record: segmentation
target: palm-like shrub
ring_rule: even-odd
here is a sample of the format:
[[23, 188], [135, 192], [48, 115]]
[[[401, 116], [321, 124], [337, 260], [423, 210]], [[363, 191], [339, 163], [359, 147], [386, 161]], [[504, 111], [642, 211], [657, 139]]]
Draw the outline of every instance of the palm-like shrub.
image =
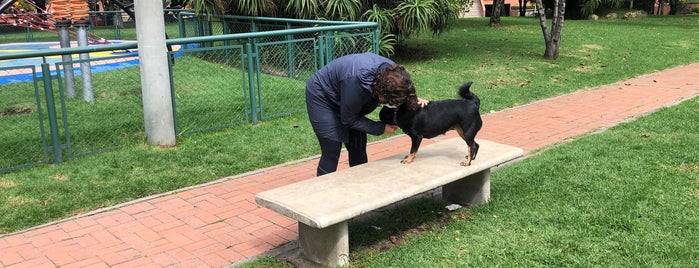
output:
[[234, 13], [240, 15], [253, 16], [275, 16], [275, 12], [277, 8], [275, 0], [238, 0], [236, 1], [228, 1], [227, 6], [223, 7], [231, 11], [238, 11]]
[[388, 56], [392, 55], [395, 51], [394, 47], [396, 43], [396, 35], [392, 33], [394, 28], [394, 23], [395, 24], [393, 20], [394, 16], [391, 10], [382, 8], [375, 4], [371, 8], [365, 11], [362, 16], [362, 20], [365, 21], [377, 22], [379, 26], [380, 37], [379, 42], [379, 53], [383, 55]]
[[361, 14], [360, 10], [362, 6], [361, 0], [326, 0], [321, 2], [325, 7], [325, 18], [333, 20], [357, 20]]
[[197, 13], [202, 14], [210, 15], [215, 14], [223, 14], [225, 11], [225, 4], [224, 0], [188, 0], [187, 5], [191, 6]]
[[[379, 48], [381, 54], [388, 55], [393, 53], [395, 45], [401, 44], [411, 36], [426, 32], [438, 34], [449, 27], [457, 17], [463, 6], [472, 0], [380, 0], [376, 1], [362, 0], [244, 0], [236, 1], [214, 0], [188, 0], [189, 4], [201, 13], [215, 12], [231, 14], [254, 16], [271, 16], [306, 19], [346, 20], [361, 21], [371, 21], [379, 23], [381, 32]], [[211, 5], [219, 5], [212, 8]]]
[[295, 18], [304, 19], [310, 19], [315, 18], [318, 13], [320, 6], [319, 8], [320, 1], [296, 0], [288, 0], [285, 6], [285, 11], [294, 11], [286, 16]]
[[591, 15], [601, 7], [618, 8], [622, 6], [626, 2], [623, 0], [583, 0], [580, 6], [580, 18], [587, 18]]

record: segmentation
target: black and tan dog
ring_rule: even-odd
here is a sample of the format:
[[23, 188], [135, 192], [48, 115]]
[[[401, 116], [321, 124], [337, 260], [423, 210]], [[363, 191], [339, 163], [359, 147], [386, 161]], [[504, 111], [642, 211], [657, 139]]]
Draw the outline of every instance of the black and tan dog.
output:
[[461, 138], [463, 138], [467, 145], [467, 154], [464, 161], [460, 163], [463, 166], [469, 166], [476, 157], [479, 148], [479, 144], [475, 142], [475, 136], [482, 126], [482, 121], [479, 112], [480, 101], [478, 97], [469, 90], [472, 82], [468, 82], [459, 87], [459, 94], [462, 99], [453, 99], [434, 101], [430, 101], [428, 105], [424, 107], [418, 107], [413, 110], [409, 109], [406, 105], [402, 105], [397, 108], [383, 107], [379, 115], [381, 121], [388, 124], [398, 125], [411, 139], [411, 144], [410, 153], [400, 162], [406, 164], [412, 162], [416, 156], [419, 147], [423, 138], [432, 138], [445, 133], [450, 130], [456, 130]]

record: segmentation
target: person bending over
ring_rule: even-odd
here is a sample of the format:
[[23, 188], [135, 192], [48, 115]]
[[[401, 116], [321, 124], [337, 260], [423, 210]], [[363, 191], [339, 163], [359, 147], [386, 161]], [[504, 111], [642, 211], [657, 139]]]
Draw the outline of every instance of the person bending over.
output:
[[408, 105], [412, 107], [427, 105], [428, 101], [417, 97], [415, 88], [409, 74], [402, 65], [397, 64], [389, 59], [373, 53], [349, 54], [335, 59], [319, 70], [308, 79], [306, 86], [306, 104], [311, 124], [319, 142], [321, 150], [321, 156], [317, 170], [318, 176], [336, 171], [343, 142], [349, 154], [349, 165], [354, 166], [368, 162], [366, 151], [367, 134], [377, 135], [394, 133], [397, 126], [371, 120], [365, 117], [381, 104], [391, 106]]

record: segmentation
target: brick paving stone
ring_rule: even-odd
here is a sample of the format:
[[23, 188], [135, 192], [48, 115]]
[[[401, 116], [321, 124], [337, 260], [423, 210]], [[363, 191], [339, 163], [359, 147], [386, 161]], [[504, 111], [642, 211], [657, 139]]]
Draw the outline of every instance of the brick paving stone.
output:
[[[225, 178], [207, 184], [149, 197], [16, 233], [0, 236], [0, 267], [27, 267], [213, 267], [229, 265], [257, 256], [297, 238], [296, 222], [254, 204], [254, 195], [261, 191], [314, 177], [318, 157]], [[647, 114], [663, 107], [670, 106], [699, 94], [699, 62], [638, 77], [601, 87], [585, 90], [483, 115], [484, 126], [477, 138], [521, 147], [527, 152], [547, 147], [592, 131], [602, 130], [635, 117]], [[370, 161], [398, 154], [407, 154], [411, 140], [403, 135], [369, 144], [368, 150]], [[424, 147], [438, 140], [456, 137], [455, 131], [423, 142]], [[342, 153], [339, 170], [347, 168], [347, 156]]]

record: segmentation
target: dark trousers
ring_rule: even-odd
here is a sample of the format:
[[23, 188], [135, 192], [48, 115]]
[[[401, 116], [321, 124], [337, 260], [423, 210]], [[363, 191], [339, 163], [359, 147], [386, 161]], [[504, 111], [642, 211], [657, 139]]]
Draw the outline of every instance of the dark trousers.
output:
[[[318, 137], [321, 150], [321, 155], [317, 170], [317, 177], [328, 173], [336, 172], [342, 147], [342, 142], [340, 142]], [[349, 163], [350, 167], [362, 164], [368, 162], [366, 149], [367, 141], [367, 135], [366, 133], [351, 129], [349, 133], [349, 141], [345, 144], [349, 157]]]

